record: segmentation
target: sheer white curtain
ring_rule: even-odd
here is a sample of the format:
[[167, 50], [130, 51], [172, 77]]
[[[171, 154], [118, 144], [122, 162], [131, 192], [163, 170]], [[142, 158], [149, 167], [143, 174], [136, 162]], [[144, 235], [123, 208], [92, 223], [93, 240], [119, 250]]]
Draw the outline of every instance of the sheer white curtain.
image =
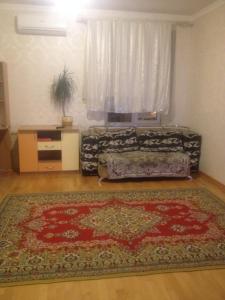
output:
[[114, 20], [88, 20], [86, 60], [84, 94], [87, 102], [87, 111], [100, 112], [108, 111], [120, 113], [133, 113], [154, 111], [167, 113], [169, 108], [170, 86], [171, 54], [171, 45], [172, 25], [169, 23]]

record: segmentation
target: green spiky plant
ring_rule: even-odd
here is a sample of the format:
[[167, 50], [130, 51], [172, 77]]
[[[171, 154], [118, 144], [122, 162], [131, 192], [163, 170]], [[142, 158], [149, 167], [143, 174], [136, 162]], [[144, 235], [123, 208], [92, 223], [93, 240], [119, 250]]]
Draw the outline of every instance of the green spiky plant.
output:
[[58, 78], [54, 79], [54, 80], [51, 87], [52, 100], [53, 99], [55, 104], [58, 108], [62, 109], [63, 116], [67, 115], [66, 114], [66, 108], [73, 98], [75, 86], [74, 81], [72, 77], [72, 72], [71, 74], [65, 66], [63, 70], [59, 75]]

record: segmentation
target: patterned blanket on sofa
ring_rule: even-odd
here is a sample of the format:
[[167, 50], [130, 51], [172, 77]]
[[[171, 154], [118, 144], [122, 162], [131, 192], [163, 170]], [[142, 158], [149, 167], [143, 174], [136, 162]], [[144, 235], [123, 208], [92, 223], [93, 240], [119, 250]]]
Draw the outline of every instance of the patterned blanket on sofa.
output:
[[94, 127], [82, 133], [81, 142], [81, 150], [80, 161], [82, 173], [84, 175], [98, 175], [98, 167], [99, 155], [106, 153], [118, 153], [138, 151], [147, 152], [185, 152], [190, 158], [191, 172], [197, 172], [199, 168], [200, 153], [201, 147], [201, 136], [197, 133], [185, 127], [168, 127], [134, 128], [118, 128]]

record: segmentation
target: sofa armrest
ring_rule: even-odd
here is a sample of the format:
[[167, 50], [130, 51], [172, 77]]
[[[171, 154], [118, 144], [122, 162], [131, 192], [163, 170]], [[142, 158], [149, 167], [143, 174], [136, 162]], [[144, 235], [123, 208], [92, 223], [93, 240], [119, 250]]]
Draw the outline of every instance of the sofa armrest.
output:
[[200, 135], [192, 131], [188, 132], [184, 132], [183, 135], [183, 147], [185, 152], [189, 155], [190, 159], [190, 163], [191, 171], [194, 172], [198, 172], [199, 170], [199, 165], [201, 150], [201, 143], [202, 139]]
[[98, 135], [90, 135], [85, 133], [81, 135], [80, 159], [81, 166], [81, 170], [83, 175], [97, 175], [98, 158], [99, 150], [99, 139]]

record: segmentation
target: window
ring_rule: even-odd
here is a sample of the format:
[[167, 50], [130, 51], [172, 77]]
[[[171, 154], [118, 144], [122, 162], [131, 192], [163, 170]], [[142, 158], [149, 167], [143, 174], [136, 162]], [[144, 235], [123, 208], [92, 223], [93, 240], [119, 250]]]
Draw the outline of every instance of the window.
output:
[[155, 112], [143, 113], [111, 113], [111, 112], [106, 114], [106, 125], [114, 127], [119, 126], [117, 127], [126, 126], [147, 126], [145, 127], [160, 125], [160, 116], [159, 114]]

